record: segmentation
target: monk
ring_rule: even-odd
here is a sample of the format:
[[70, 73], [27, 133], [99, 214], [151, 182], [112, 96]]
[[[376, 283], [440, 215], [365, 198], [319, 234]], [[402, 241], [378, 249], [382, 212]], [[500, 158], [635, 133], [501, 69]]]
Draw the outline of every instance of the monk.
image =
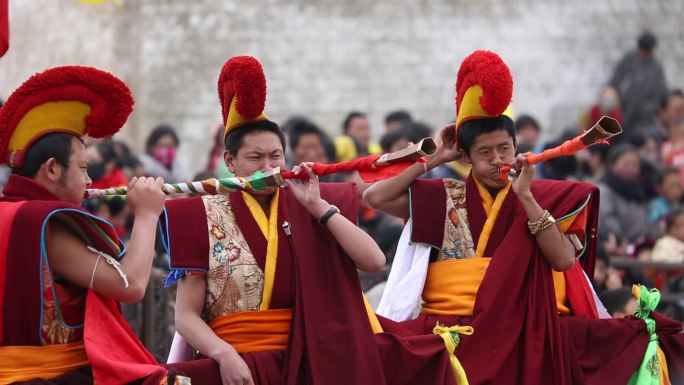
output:
[[154, 254], [154, 243], [158, 218], [163, 208], [165, 197], [161, 191], [162, 179], [134, 178], [128, 185], [128, 197], [135, 219], [128, 248], [124, 247], [111, 224], [81, 209], [80, 204], [91, 181], [86, 171], [88, 159], [81, 136], [108, 137], [119, 131], [132, 110], [133, 99], [126, 85], [111, 74], [89, 67], [66, 66], [54, 68], [33, 76], [14, 92], [0, 111], [0, 160], [13, 170], [0, 199], [0, 375], [0, 383], [33, 382], [44, 384], [92, 384], [94, 379], [101, 384], [119, 384], [137, 381], [161, 382], [166, 373], [138, 341], [119, 311], [118, 302], [133, 303], [143, 298], [149, 280]]
[[[589, 285], [595, 259], [598, 191], [595, 186], [580, 182], [533, 180], [535, 169], [528, 164], [527, 154], [516, 155], [515, 127], [509, 115], [513, 81], [508, 68], [495, 53], [477, 50], [462, 63], [457, 80], [457, 119], [455, 125], [445, 127], [440, 133], [441, 143], [435, 155], [424, 165], [414, 165], [395, 177], [376, 183], [364, 193], [364, 198], [371, 207], [409, 221], [405, 231], [412, 254], [410, 267], [404, 269], [403, 255], [396, 255], [393, 268], [409, 279], [390, 277], [377, 313], [402, 322], [402, 326], [427, 333], [437, 324], [473, 326], [473, 335], [463, 336], [456, 352], [471, 384], [626, 384], [641, 365], [650, 339], [660, 340], [662, 348], [650, 366], [662, 369], [641, 374], [666, 377], [666, 365], [674, 378], [681, 378], [682, 359], [680, 353], [682, 345], [681, 325], [662, 316], [643, 310], [642, 319], [599, 319], [605, 312]], [[428, 170], [461, 157], [473, 167], [466, 181], [446, 179], [420, 180], [415, 178]], [[505, 165], [515, 165], [521, 172], [512, 182], [499, 178], [499, 168]], [[420, 303], [420, 316], [411, 320], [413, 308]], [[654, 317], [656, 329], [645, 327]]]

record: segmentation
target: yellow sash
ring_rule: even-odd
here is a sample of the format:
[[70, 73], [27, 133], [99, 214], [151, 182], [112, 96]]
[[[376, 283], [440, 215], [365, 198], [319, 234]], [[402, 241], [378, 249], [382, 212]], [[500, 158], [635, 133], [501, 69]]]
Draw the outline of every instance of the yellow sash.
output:
[[478, 240], [475, 257], [483, 257], [486, 247], [504, 201], [510, 190], [511, 186], [510, 182], [502, 189], [497, 194], [496, 198], [493, 200], [490, 194], [477, 180], [473, 175], [473, 178], [478, 189], [479, 194], [482, 200], [483, 207], [486, 214], [487, 218]]
[[239, 352], [283, 350], [287, 349], [292, 313], [292, 309], [276, 309], [272, 310], [241, 312], [219, 317], [213, 320], [208, 324], [219, 337], [230, 344]]
[[273, 291], [278, 252], [278, 212], [279, 190], [277, 189], [271, 200], [269, 217], [267, 218], [262, 208], [253, 196], [243, 191], [242, 195], [248, 208], [255, 219], [259, 227], [267, 241], [267, 249], [265, 261], [264, 276], [264, 288], [259, 310], [268, 310]]
[[0, 346], [0, 383], [9, 383], [21, 381], [27, 381], [38, 378], [52, 379], [72, 370], [89, 364], [83, 342], [75, 342], [68, 344], [60, 344], [40, 346]]
[[[421, 312], [425, 314], [438, 315], [472, 316], [476, 296], [490, 262], [492, 258], [468, 258], [466, 259], [449, 259], [429, 264], [424, 289], [422, 294], [423, 304]], [[570, 314], [569, 309], [566, 304], [565, 278], [562, 272], [552, 272], [558, 310], [562, 314]]]

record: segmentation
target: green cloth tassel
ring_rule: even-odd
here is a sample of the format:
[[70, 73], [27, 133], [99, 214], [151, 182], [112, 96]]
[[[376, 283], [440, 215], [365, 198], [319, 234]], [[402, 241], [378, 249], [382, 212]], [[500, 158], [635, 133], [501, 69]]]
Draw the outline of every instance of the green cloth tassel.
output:
[[258, 191], [263, 189], [267, 187], [267, 184], [265, 178], [265, 173], [261, 171], [257, 171], [252, 175], [251, 180], [251, 186], [254, 191]]
[[656, 326], [655, 321], [650, 317], [650, 313], [655, 310], [660, 300], [660, 293], [656, 288], [649, 291], [644, 285], [633, 285], [632, 291], [637, 298], [638, 302], [638, 307], [634, 315], [638, 318], [644, 320], [649, 336], [649, 340], [644, 357], [639, 367], [629, 380], [628, 385], [655, 385], [660, 384], [660, 366], [657, 355], [658, 343], [658, 337], [655, 332]]

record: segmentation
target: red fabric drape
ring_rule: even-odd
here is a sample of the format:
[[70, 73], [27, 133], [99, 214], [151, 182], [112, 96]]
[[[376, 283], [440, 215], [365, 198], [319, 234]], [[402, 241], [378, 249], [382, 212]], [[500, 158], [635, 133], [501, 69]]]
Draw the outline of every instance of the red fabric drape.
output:
[[5, 54], [9, 47], [9, 5], [8, 0], [0, 0], [0, 58]]

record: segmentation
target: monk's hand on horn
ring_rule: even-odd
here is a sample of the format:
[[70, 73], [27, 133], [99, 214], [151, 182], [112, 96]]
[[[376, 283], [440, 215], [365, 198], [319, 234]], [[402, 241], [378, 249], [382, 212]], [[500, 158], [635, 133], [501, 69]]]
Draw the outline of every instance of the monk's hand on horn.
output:
[[318, 218], [326, 212], [330, 206], [327, 202], [322, 199], [320, 195], [319, 179], [312, 169], [314, 163], [310, 162], [304, 162], [297, 166], [293, 167], [293, 171], [297, 174], [303, 172], [307, 174], [308, 179], [304, 181], [287, 180], [285, 181], [297, 199], [314, 217]]
[[512, 185], [513, 190], [519, 197], [525, 195], [531, 195], [531, 184], [535, 174], [534, 166], [530, 165], [527, 157], [532, 153], [519, 154], [515, 159], [515, 168], [517, 171], [517, 175], [513, 178]]

